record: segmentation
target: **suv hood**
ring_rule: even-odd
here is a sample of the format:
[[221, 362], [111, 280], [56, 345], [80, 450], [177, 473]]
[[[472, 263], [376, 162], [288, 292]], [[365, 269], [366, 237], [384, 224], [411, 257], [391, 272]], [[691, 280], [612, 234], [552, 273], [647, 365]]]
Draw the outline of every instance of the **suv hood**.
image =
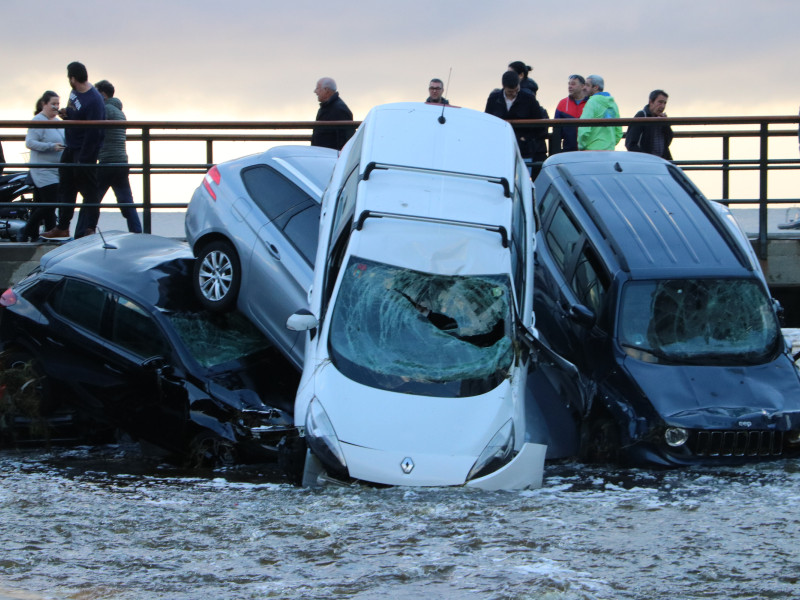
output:
[[759, 428], [785, 421], [787, 429], [791, 421], [800, 422], [800, 399], [797, 395], [798, 379], [797, 369], [785, 355], [781, 354], [776, 360], [761, 365], [741, 366], [689, 366], [652, 364], [625, 358], [624, 367], [646, 396], [658, 414], [670, 424], [691, 428], [712, 428], [735, 429], [744, 427], [740, 422], [749, 421], [748, 427]]

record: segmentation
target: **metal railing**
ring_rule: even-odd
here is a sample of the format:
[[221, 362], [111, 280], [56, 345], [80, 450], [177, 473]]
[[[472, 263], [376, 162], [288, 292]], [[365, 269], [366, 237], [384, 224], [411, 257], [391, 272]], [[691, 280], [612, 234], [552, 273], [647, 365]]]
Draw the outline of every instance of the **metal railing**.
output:
[[[153, 208], [185, 208], [189, 202], [152, 202], [152, 178], [178, 174], [203, 174], [214, 164], [215, 144], [226, 142], [308, 143], [313, 126], [340, 127], [358, 126], [361, 122], [328, 122], [290, 121], [255, 122], [203, 121], [191, 122], [155, 121], [0, 121], [0, 137], [0, 141], [24, 142], [26, 129], [42, 127], [69, 128], [78, 127], [126, 128], [129, 151], [134, 143], [140, 145], [141, 162], [128, 164], [132, 175], [141, 177], [142, 202], [129, 205], [142, 210], [144, 232], [151, 232]], [[625, 127], [635, 122], [648, 126], [670, 124], [674, 129], [674, 139], [719, 139], [718, 158], [684, 156], [672, 162], [687, 171], [718, 171], [721, 179], [721, 196], [713, 199], [728, 204], [758, 204], [759, 214], [758, 245], [759, 254], [765, 255], [767, 240], [767, 211], [769, 205], [800, 204], [799, 198], [769, 198], [769, 174], [781, 170], [800, 170], [799, 155], [770, 155], [769, 140], [787, 137], [797, 137], [798, 116], [762, 116], [757, 117], [702, 117], [645, 119], [586, 119], [580, 121], [580, 125], [620, 126]], [[180, 142], [205, 145], [205, 162], [152, 162], [153, 146]], [[758, 198], [731, 198], [731, 175], [743, 171], [758, 171]], [[751, 138], [759, 141], [757, 156], [732, 159], [732, 141]], [[517, 128], [534, 126], [563, 127], [576, 126], [575, 119], [551, 119], [544, 121], [512, 121]], [[6, 169], [20, 169], [47, 165], [7, 162]], [[119, 165], [108, 165], [81, 166], [81, 168], [106, 168]], [[104, 208], [119, 207], [119, 204], [103, 203]]]

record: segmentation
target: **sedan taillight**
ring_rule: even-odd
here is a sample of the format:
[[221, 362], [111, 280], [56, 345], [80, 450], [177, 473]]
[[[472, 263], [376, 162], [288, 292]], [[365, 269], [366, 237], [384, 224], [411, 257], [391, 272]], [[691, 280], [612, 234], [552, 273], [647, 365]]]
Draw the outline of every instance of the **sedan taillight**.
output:
[[217, 167], [218, 166], [213, 166], [207, 173], [204, 178], [203, 183], [204, 186], [214, 200], [218, 199], [217, 198], [216, 194], [211, 185], [218, 186], [221, 180], [221, 176]]
[[14, 291], [9, 287], [0, 297], [0, 305], [5, 307], [15, 305], [17, 302], [17, 297]]

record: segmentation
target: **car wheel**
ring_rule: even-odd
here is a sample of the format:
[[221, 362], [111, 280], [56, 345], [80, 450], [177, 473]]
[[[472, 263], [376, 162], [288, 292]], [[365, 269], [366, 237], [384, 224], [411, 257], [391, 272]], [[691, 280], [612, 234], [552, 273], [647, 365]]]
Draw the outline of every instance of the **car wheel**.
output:
[[186, 462], [186, 466], [190, 468], [209, 469], [219, 468], [231, 466], [237, 463], [238, 458], [235, 446], [232, 442], [212, 433], [201, 433], [196, 436], [190, 444], [189, 450]]
[[222, 312], [233, 309], [236, 303], [241, 282], [241, 268], [238, 256], [230, 243], [221, 240], [212, 242], [202, 247], [198, 253], [195, 263], [193, 281], [196, 295], [203, 306], [211, 311]]
[[619, 456], [620, 436], [616, 423], [609, 417], [604, 416], [595, 418], [589, 421], [584, 432], [583, 441], [581, 448], [581, 459], [589, 463], [613, 463], [617, 461]]

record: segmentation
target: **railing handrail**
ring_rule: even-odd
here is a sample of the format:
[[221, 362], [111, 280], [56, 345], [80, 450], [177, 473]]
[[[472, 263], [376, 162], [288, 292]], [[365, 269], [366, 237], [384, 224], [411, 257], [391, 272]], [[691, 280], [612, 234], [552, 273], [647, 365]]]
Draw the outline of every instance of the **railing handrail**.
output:
[[[721, 159], [685, 159], [672, 161], [685, 170], [707, 171], [718, 170], [722, 173], [722, 202], [759, 204], [759, 254], [765, 257], [767, 236], [767, 204], [800, 203], [796, 198], [770, 199], [766, 196], [768, 172], [800, 168], [800, 158], [769, 158], [768, 138], [796, 136], [800, 115], [760, 116], [665, 117], [623, 117], [616, 119], [575, 119], [515, 120], [509, 122], [518, 128], [536, 127], [559, 128], [582, 126], [629, 126], [634, 123], [645, 126], [668, 125], [678, 127], [695, 127], [689, 131], [679, 129], [673, 132], [673, 138], [716, 138], [722, 141]], [[25, 135], [7, 132], [14, 129], [96, 127], [107, 129], [126, 128], [128, 142], [140, 143], [142, 162], [126, 164], [133, 174], [142, 176], [142, 202], [133, 206], [143, 209], [143, 229], [149, 233], [151, 215], [150, 178], [155, 175], [203, 173], [213, 165], [213, 142], [308, 142], [314, 127], [350, 128], [359, 126], [361, 121], [128, 121], [78, 121], [0, 120], [0, 141], [25, 141]], [[206, 162], [180, 163], [153, 163], [150, 158], [151, 144], [158, 142], [206, 142]], [[730, 199], [730, 174], [739, 171], [759, 171], [759, 197], [755, 199]], [[760, 145], [757, 157], [731, 159], [730, 154], [731, 141], [738, 138], [759, 138]], [[59, 165], [35, 163], [1, 163], [9, 169], [50, 168]], [[178, 208], [188, 206], [187, 202], [166, 204], [159, 202], [155, 207]], [[113, 164], [80, 167], [101, 169], [121, 165]], [[119, 204], [104, 203], [102, 207], [115, 207]], [[282, 133], [291, 129], [299, 133]], [[733, 126], [739, 129], [719, 129]], [[280, 133], [261, 133], [265, 131], [276, 131]]]

